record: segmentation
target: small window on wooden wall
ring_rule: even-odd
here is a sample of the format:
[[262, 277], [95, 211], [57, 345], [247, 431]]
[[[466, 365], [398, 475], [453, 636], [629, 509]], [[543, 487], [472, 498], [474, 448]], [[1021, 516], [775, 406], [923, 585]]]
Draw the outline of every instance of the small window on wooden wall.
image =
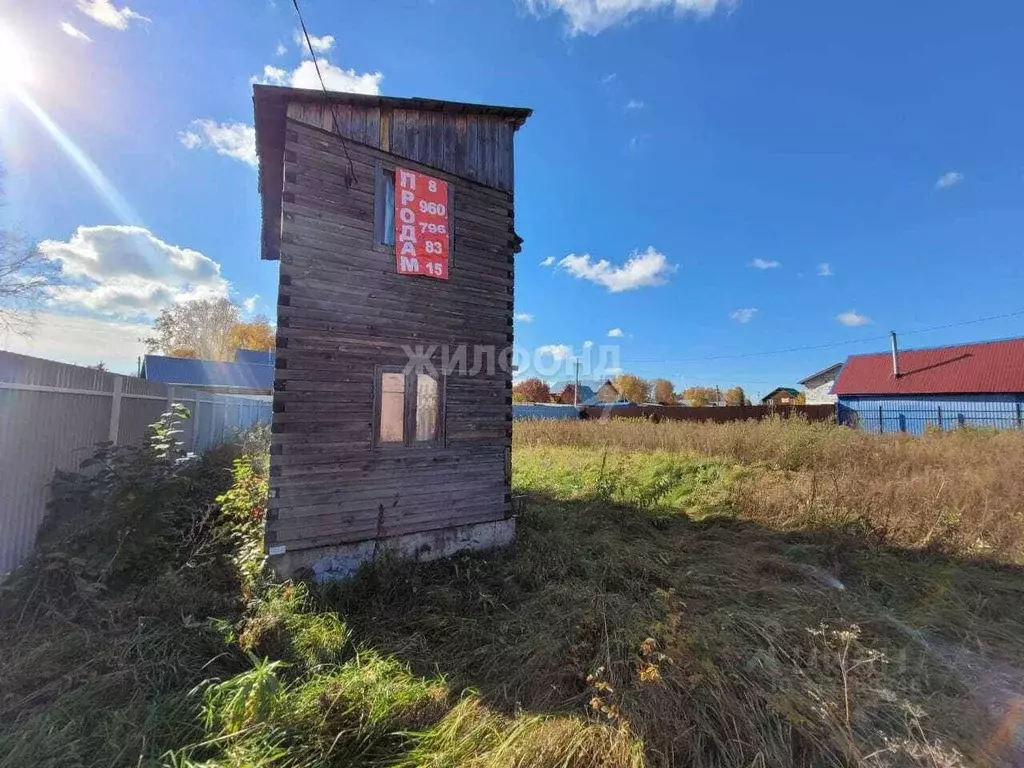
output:
[[406, 372], [400, 368], [391, 368], [378, 366], [375, 381], [374, 443], [379, 447], [403, 447], [444, 445], [443, 423], [444, 377], [426, 373]]
[[433, 376], [421, 373], [416, 375], [417, 380], [416, 395], [416, 428], [415, 439], [418, 443], [437, 440], [438, 424], [440, 412], [439, 379]]
[[[374, 246], [376, 250], [392, 252], [395, 244], [395, 198], [396, 180], [394, 167], [386, 167], [378, 159], [375, 170], [374, 219]], [[454, 185], [448, 184], [448, 218], [447, 229], [450, 245], [454, 238], [452, 215], [454, 203]]]
[[383, 372], [380, 378], [380, 407], [378, 441], [382, 443], [404, 443], [405, 431], [405, 377], [403, 373]]
[[395, 173], [393, 169], [385, 169], [378, 166], [375, 200], [375, 245], [394, 246], [395, 240], [395, 224], [394, 220], [395, 208]]

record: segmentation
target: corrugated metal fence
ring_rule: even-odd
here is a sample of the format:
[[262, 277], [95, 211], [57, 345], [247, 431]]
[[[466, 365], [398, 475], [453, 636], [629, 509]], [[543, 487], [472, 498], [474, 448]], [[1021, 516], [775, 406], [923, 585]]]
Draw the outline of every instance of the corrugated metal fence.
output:
[[759, 420], [771, 417], [786, 419], [793, 417], [803, 418], [812, 421], [835, 421], [836, 407], [831, 404], [792, 406], [751, 406], [697, 407], [667, 406], [647, 404], [641, 405], [622, 403], [580, 406], [549, 404], [526, 403], [513, 405], [513, 420], [576, 419], [644, 419], [655, 422], [666, 421], [710, 421], [722, 423], [734, 421]]
[[134, 444], [144, 437], [148, 427], [176, 401], [188, 408], [193, 417], [186, 421], [180, 438], [188, 450], [200, 452], [231, 437], [234, 432], [260, 421], [270, 422], [272, 409], [270, 398], [214, 394], [6, 352], [0, 352], [0, 576], [15, 567], [31, 550], [46, 507], [49, 485], [56, 469], [72, 470], [91, 454], [97, 442], [113, 441], [119, 444]]
[[579, 419], [579, 413], [576, 406], [568, 405], [533, 403], [512, 403], [513, 420], [517, 420]]
[[873, 433], [895, 433], [922, 434], [931, 429], [950, 430], [966, 427], [1004, 429], [1024, 429], [1024, 394], [984, 394], [980, 395], [926, 395], [895, 397], [841, 397], [838, 408], [840, 423]]
[[720, 423], [771, 418], [802, 418], [811, 421], [835, 421], [835, 405], [777, 406], [743, 406], [697, 407], [647, 405], [616, 405], [614, 406], [587, 406], [581, 409], [581, 418], [594, 420], [607, 419], [645, 419], [656, 422], [665, 421], [710, 421]]

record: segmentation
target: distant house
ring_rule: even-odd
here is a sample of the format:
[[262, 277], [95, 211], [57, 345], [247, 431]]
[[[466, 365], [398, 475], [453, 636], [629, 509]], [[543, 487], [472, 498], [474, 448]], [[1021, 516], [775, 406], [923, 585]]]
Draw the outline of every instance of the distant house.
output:
[[575, 391], [575, 384], [569, 384], [564, 387], [560, 393], [553, 395], [552, 400], [557, 403], [565, 405], [578, 405], [594, 398], [595, 394], [594, 390], [590, 387], [586, 385], [580, 385], [578, 397], [574, 399]]
[[214, 393], [273, 397], [274, 375], [273, 352], [260, 352], [252, 350], [237, 350], [235, 361], [218, 361], [171, 357], [156, 355], [146, 355], [143, 359], [140, 378]]
[[792, 406], [796, 404], [796, 400], [800, 393], [795, 388], [781, 387], [773, 390], [761, 399], [762, 405]]
[[838, 397], [839, 422], [869, 431], [921, 433], [927, 428], [950, 429], [965, 426], [1004, 428], [1024, 428], [1024, 338], [933, 348], [898, 351], [894, 341], [893, 352], [850, 356], [832, 390]]
[[832, 393], [832, 388], [843, 367], [844, 363], [840, 362], [811, 375], [799, 382], [805, 389], [806, 405], [834, 404], [837, 402], [837, 396]]
[[594, 394], [594, 398], [598, 404], [607, 403], [620, 403], [626, 400], [611, 380], [606, 380], [598, 389]]

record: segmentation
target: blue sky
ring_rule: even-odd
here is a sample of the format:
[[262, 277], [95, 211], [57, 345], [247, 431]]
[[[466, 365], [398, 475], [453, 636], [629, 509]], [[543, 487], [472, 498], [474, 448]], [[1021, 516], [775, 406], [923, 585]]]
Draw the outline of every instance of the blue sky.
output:
[[[879, 336], [1024, 311], [1024, 103], [1019, 94], [1024, 67], [1024, 6], [1012, 1], [923, 3], [727, 0], [376, 0], [372, 4], [303, 0], [302, 6], [335, 88], [532, 107], [536, 114], [517, 135], [517, 229], [526, 242], [516, 264], [516, 313], [517, 346], [564, 355], [582, 353], [584, 341], [618, 345], [622, 369], [688, 384], [741, 384], [752, 394], [789, 384], [848, 355], [886, 348]], [[35, 114], [9, 91], [0, 97], [0, 151], [7, 170], [6, 220], [19, 224], [66, 272], [32, 340], [7, 338], [7, 347], [47, 357], [133, 369], [139, 331], [159, 307], [184, 295], [229, 295], [272, 317], [277, 265], [258, 260], [259, 204], [251, 145], [251, 80], [304, 84], [309, 72], [294, 38], [297, 22], [289, 1], [42, 0], [20, 8], [0, 7], [0, 19], [33, 66], [24, 90], [39, 107]], [[1024, 314], [904, 336], [906, 347], [1022, 335]], [[39, 120], [40, 111], [107, 180], [93, 183]], [[775, 355], [767, 351], [833, 345]]]

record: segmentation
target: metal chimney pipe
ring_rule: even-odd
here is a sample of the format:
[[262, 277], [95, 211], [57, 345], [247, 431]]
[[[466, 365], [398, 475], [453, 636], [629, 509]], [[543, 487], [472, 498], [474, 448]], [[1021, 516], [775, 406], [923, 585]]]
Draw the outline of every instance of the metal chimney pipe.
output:
[[891, 331], [892, 364], [894, 377], [899, 378], [901, 374], [899, 364], [899, 354], [896, 331]]

